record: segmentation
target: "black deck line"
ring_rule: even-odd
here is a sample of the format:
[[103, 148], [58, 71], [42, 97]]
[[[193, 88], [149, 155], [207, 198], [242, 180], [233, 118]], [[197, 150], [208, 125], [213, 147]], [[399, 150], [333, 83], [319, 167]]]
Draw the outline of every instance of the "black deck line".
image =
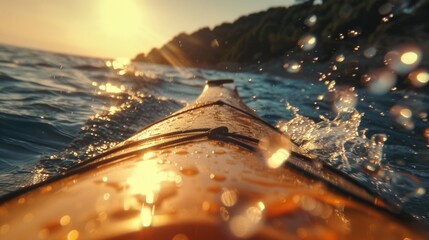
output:
[[[393, 209], [378, 206], [364, 198], [361, 197], [355, 194], [351, 194], [348, 190], [339, 186], [334, 183], [327, 180], [319, 175], [312, 172], [306, 171], [300, 167], [290, 162], [286, 161], [286, 166], [297, 172], [302, 174], [303, 172], [309, 177], [322, 182], [330, 189], [339, 193], [349, 199], [351, 199], [376, 210], [384, 213], [400, 221], [405, 224], [419, 228], [425, 229], [428, 226], [425, 226], [421, 223], [416, 220], [412, 215], [398, 208], [393, 210]], [[353, 182], [353, 184], [359, 185], [361, 184], [355, 184], [358, 182]], [[389, 208], [392, 205], [388, 204]], [[415, 224], [410, 224], [411, 221]], [[368, 190], [365, 187], [364, 190]], [[380, 200], [384, 201], [383, 199]]]

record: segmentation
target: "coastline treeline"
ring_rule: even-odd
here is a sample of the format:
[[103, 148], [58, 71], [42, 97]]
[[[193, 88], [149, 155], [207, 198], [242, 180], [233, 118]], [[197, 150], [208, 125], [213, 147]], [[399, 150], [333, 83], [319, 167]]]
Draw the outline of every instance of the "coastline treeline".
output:
[[[133, 60], [144, 62], [189, 67], [214, 68], [221, 66], [227, 66], [239, 68], [283, 58], [294, 58], [303, 63], [316, 59], [321, 63], [330, 61], [340, 52], [359, 57], [366, 48], [371, 47], [377, 50], [378, 60], [359, 63], [373, 66], [384, 65], [381, 59], [386, 52], [398, 45], [407, 44], [419, 46], [422, 51], [422, 66], [428, 67], [429, 31], [429, 23], [426, 16], [429, 12], [429, 0], [392, 1], [380, 0], [325, 0], [320, 4], [316, 4], [312, 1], [306, 1], [287, 7], [278, 7], [241, 17], [231, 23], [224, 23], [212, 28], [202, 28], [190, 34], [183, 33], [179, 34], [159, 49], [155, 48], [146, 54], [142, 53], [137, 55]], [[304, 51], [299, 43], [303, 36], [313, 36], [316, 42], [312, 48]]]

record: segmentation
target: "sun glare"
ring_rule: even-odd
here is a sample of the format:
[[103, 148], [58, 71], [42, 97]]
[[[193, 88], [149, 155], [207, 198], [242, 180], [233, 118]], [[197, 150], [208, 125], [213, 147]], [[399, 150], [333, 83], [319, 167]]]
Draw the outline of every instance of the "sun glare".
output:
[[[96, 19], [97, 17], [97, 25], [94, 31], [98, 33], [98, 36], [102, 36], [102, 40], [97, 40], [95, 44], [100, 48], [105, 49], [110, 53], [110, 57], [129, 57], [142, 51], [148, 46], [153, 46], [168, 40], [168, 37], [164, 37], [159, 31], [158, 22], [153, 19], [157, 15], [150, 11], [151, 7], [145, 1], [135, 0], [118, 1], [116, 0], [98, 0], [95, 6], [97, 10]], [[149, 49], [144, 50], [148, 51]]]
[[141, 30], [143, 23], [143, 13], [135, 0], [122, 1], [110, 0], [100, 1], [99, 10], [100, 18], [102, 29], [108, 33], [113, 35], [122, 36], [134, 36], [138, 35]]

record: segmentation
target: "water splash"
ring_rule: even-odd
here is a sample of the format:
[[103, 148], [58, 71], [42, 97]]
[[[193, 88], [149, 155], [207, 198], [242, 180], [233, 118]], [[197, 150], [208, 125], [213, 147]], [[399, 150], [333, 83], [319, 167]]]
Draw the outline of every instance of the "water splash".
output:
[[366, 185], [394, 205], [401, 207], [408, 202], [426, 195], [426, 191], [419, 179], [407, 173], [392, 168], [385, 162], [383, 150], [387, 139], [387, 135], [382, 133], [372, 135], [368, 138], [366, 135], [366, 129], [359, 128], [363, 114], [358, 112], [353, 105], [349, 105], [337, 107], [336, 115], [332, 120], [320, 115], [321, 121], [317, 122], [309, 118], [299, 114], [299, 109], [286, 103], [286, 110], [292, 111], [293, 115], [292, 119], [288, 121], [280, 121], [277, 126], [281, 131], [289, 135], [294, 142], [299, 145], [302, 150], [320, 160], [346, 173], [356, 180]]
[[357, 145], [362, 145], [363, 141], [357, 134], [361, 116], [356, 110], [350, 111], [339, 111], [337, 116], [332, 121], [320, 115], [321, 121], [317, 123], [311, 119], [294, 112], [294, 118], [289, 121], [282, 121], [278, 124], [278, 128], [283, 132], [287, 133], [303, 150], [310, 154], [315, 155], [322, 160], [326, 161], [339, 168], [348, 170], [359, 164], [367, 153], [363, 151], [362, 147], [357, 147]]

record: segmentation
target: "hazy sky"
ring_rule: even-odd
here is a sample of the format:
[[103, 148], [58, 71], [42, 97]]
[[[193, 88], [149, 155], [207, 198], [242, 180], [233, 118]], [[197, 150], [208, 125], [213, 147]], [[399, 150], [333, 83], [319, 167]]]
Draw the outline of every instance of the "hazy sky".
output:
[[210, 1], [198, 0], [0, 0], [0, 43], [81, 55], [107, 57], [133, 57], [140, 52], [147, 52], [154, 47], [160, 47], [178, 33], [183, 32], [190, 33], [204, 26], [212, 27], [224, 22], [231, 22], [242, 15], [267, 9], [272, 6], [288, 6], [295, 0], [214, 0]]

